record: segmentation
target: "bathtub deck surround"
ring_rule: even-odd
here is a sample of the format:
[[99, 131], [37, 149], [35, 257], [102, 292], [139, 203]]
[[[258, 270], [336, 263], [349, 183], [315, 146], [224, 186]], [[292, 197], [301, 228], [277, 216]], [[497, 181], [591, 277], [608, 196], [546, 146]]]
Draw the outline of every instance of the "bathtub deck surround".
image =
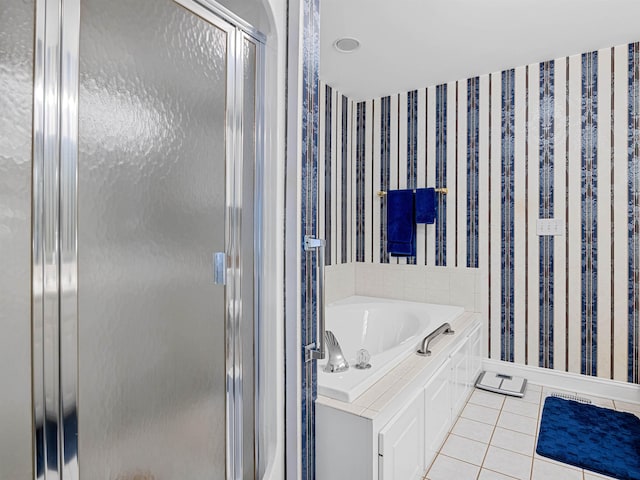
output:
[[529, 382], [524, 398], [508, 397], [475, 389], [457, 418], [434, 460], [425, 472], [424, 480], [488, 480], [493, 479], [518, 480], [613, 480], [612, 478], [555, 461], [535, 453], [542, 410], [546, 397], [557, 393], [589, 398], [594, 405], [632, 413], [640, 418], [640, 397], [638, 402], [619, 401], [574, 391], [569, 391]]
[[322, 480], [347, 478], [351, 480], [392, 479], [404, 480], [414, 474], [421, 475], [444, 439], [451, 423], [464, 404], [481, 367], [483, 338], [478, 313], [463, 312], [450, 322], [456, 334], [437, 337], [431, 345], [432, 355], [427, 357], [411, 354], [350, 403], [319, 395], [316, 404], [317, 479]]

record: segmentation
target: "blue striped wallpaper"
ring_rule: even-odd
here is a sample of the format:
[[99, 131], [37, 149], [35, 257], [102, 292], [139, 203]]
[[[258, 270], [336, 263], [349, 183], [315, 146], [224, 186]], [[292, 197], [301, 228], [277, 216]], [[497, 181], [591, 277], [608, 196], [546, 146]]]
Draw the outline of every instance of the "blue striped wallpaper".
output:
[[366, 105], [363, 101], [357, 104], [356, 117], [356, 213], [356, 261], [361, 263], [365, 261], [365, 197], [365, 134], [366, 112]]
[[[417, 155], [418, 139], [418, 91], [412, 91], [407, 93], [407, 169], [406, 188], [411, 189], [417, 188], [418, 154]], [[407, 264], [416, 264], [416, 256], [406, 258]]]
[[[381, 126], [380, 157], [380, 185], [381, 191], [385, 192], [389, 190], [390, 186], [390, 179], [391, 141], [390, 137], [391, 133], [391, 97], [385, 97], [381, 99], [381, 115], [380, 122]], [[386, 247], [387, 233], [386, 224], [387, 212], [386, 197], [381, 197], [380, 202], [380, 263], [389, 263], [389, 254]]]
[[[540, 133], [539, 156], [539, 218], [544, 219], [554, 218], [554, 126], [554, 73], [555, 61], [541, 62], [539, 71], [540, 93]], [[553, 330], [554, 314], [553, 305], [554, 283], [554, 236], [539, 236], [539, 243], [539, 321], [540, 325], [539, 332], [539, 366], [553, 368]]]
[[597, 126], [598, 101], [597, 96], [597, 74], [598, 62], [597, 52], [582, 54], [582, 82], [581, 143], [581, 171], [582, 239], [582, 362], [581, 373], [588, 375], [597, 375], [597, 285], [597, 254], [598, 250], [597, 241], [597, 143], [598, 139]]
[[[331, 149], [333, 128], [324, 128], [324, 143], [329, 147], [324, 150], [324, 213], [324, 219], [319, 219], [324, 222], [324, 238], [326, 242], [325, 251], [325, 265], [332, 265], [332, 200], [333, 196], [332, 183]], [[328, 84], [325, 88], [325, 100], [324, 109], [325, 125], [330, 127], [332, 122], [333, 104], [332, 100], [333, 94], [333, 90]]]
[[501, 329], [502, 340], [501, 345], [501, 360], [514, 361], [514, 237], [514, 175], [515, 167], [514, 163], [515, 121], [514, 111], [515, 107], [515, 70], [502, 71], [502, 107], [501, 144], [501, 190], [502, 194], [501, 209], [501, 302], [502, 306]]
[[[353, 225], [338, 221], [339, 236], [350, 228], [354, 262], [390, 263], [386, 248], [386, 201], [376, 193], [405, 185], [409, 188], [430, 186], [449, 187], [449, 195], [438, 195], [438, 218], [435, 225], [418, 225], [418, 254], [406, 263], [424, 266], [482, 268], [486, 278], [483, 287], [490, 357], [521, 363], [640, 383], [640, 49], [636, 43], [541, 63], [358, 103], [353, 108], [353, 129], [343, 133], [344, 120], [325, 111], [325, 129], [325, 169], [329, 169], [331, 144], [337, 145], [339, 156], [344, 146], [333, 137], [353, 134], [352, 200], [345, 203], [329, 185], [336, 172], [325, 172], [325, 211], [346, 219], [345, 209], [354, 208]], [[537, 219], [561, 219], [567, 225], [563, 236], [537, 236]], [[337, 103], [326, 100], [324, 109], [337, 109]], [[325, 219], [327, 231], [336, 219]]]
[[629, 238], [628, 242], [629, 266], [628, 278], [629, 282], [629, 345], [628, 381], [640, 384], [640, 241], [640, 43], [630, 44], [628, 49], [629, 53], [628, 69], [629, 75], [629, 117], [628, 128], [629, 132], [628, 175], [628, 204]]
[[410, 91], [407, 96], [407, 169], [407, 188], [411, 189], [415, 189], [417, 185], [418, 153], [417, 155], [418, 128], [418, 91]]
[[317, 373], [316, 362], [305, 362], [305, 351], [304, 346], [315, 342], [317, 329], [316, 254], [304, 251], [304, 235], [318, 236], [318, 164], [319, 126], [319, 43], [319, 0], [307, 0], [302, 3], [303, 26], [302, 95], [303, 100], [301, 116], [302, 120], [301, 137], [301, 236], [300, 240], [301, 268], [300, 300], [301, 306], [301, 346], [300, 350], [302, 370], [301, 375], [301, 435], [302, 463], [301, 478], [307, 480], [315, 479], [315, 401], [317, 394]]
[[[442, 188], [447, 187], [447, 84], [436, 86], [436, 99], [435, 132], [436, 138], [435, 143], [436, 161], [435, 188]], [[438, 195], [437, 216], [436, 220], [435, 247], [436, 253], [435, 264], [438, 266], [447, 266], [447, 200], [443, 195]]]
[[[349, 102], [347, 97], [343, 95], [341, 99], [342, 104], [341, 155], [341, 212], [347, 212], [348, 204], [347, 186], [348, 184], [348, 172], [350, 153], [348, 147], [348, 138], [350, 133], [348, 129], [348, 108]], [[347, 242], [348, 215], [341, 215], [341, 235], [340, 242], [342, 263], [347, 263], [349, 259], [348, 254], [349, 250]]]
[[479, 264], [479, 154], [479, 127], [480, 117], [479, 94], [480, 80], [478, 76], [468, 80], [467, 85], [467, 197], [467, 238], [466, 267], [477, 268]]

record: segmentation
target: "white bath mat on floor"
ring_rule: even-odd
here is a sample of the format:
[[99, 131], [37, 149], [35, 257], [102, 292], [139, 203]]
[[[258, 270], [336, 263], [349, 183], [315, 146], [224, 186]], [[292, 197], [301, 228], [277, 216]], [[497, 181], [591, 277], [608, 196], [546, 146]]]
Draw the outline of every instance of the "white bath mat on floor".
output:
[[480, 389], [511, 396], [523, 397], [526, 387], [527, 380], [523, 377], [519, 377], [493, 372], [487, 372], [485, 371], [480, 374], [475, 386]]

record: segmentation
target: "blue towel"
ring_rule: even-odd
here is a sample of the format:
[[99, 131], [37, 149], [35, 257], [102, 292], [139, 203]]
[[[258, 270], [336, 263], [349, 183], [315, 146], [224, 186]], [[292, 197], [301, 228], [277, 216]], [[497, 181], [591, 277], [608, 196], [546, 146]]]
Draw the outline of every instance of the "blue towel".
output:
[[416, 256], [416, 244], [415, 206], [413, 190], [396, 190], [387, 192], [387, 252], [393, 256]]
[[415, 210], [416, 208], [415, 222], [418, 223], [434, 224], [436, 219], [437, 203], [436, 193], [434, 188], [423, 188], [416, 190], [415, 199]]

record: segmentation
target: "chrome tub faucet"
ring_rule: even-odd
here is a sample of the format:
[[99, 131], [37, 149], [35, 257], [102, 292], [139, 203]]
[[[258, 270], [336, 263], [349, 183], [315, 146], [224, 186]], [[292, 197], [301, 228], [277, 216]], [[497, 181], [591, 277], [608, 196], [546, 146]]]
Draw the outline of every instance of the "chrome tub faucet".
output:
[[337, 339], [333, 333], [329, 329], [325, 333], [326, 344], [328, 357], [327, 363], [323, 369], [324, 372], [331, 373], [336, 373], [345, 371], [350, 367], [344, 356]]

